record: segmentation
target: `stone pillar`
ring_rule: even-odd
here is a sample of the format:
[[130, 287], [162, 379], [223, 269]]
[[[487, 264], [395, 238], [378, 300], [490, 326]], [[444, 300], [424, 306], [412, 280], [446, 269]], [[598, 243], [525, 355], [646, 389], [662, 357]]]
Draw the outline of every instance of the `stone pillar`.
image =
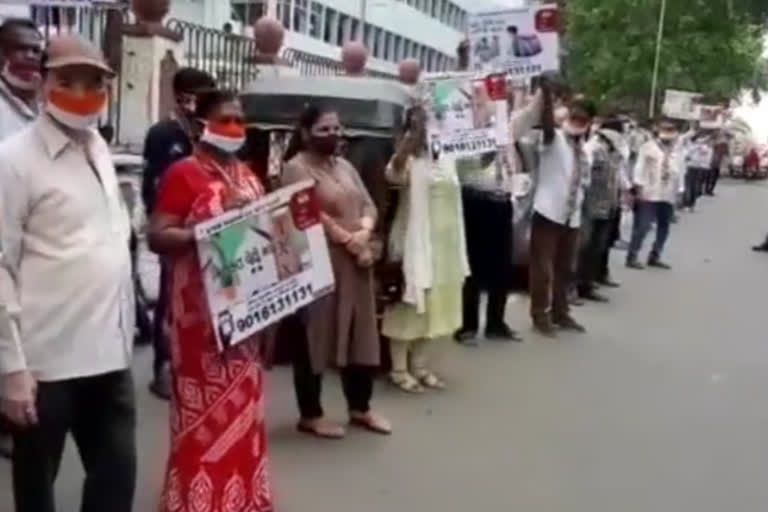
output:
[[[182, 60], [183, 54], [180, 35], [162, 26], [162, 18], [167, 12], [168, 2], [162, 1], [151, 4], [156, 9], [141, 11], [136, 7], [150, 4], [134, 0], [134, 8], [139, 22], [133, 25], [128, 25], [123, 28], [123, 48], [120, 88], [119, 144], [138, 151], [142, 148], [148, 128], [167, 114], [167, 108], [161, 109], [162, 99], [167, 103], [168, 93], [162, 90], [170, 85], [170, 78]], [[164, 5], [166, 9], [157, 9], [157, 5]]]

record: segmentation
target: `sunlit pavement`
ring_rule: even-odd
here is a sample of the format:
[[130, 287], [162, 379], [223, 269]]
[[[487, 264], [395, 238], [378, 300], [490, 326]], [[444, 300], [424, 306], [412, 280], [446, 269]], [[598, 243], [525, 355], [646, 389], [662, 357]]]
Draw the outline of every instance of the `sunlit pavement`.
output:
[[[718, 199], [704, 198], [696, 214], [685, 214], [674, 228], [667, 257], [674, 271], [627, 272], [620, 265], [623, 252], [614, 254], [616, 275], [624, 284], [609, 305], [580, 308], [574, 313], [591, 329], [588, 336], [564, 336], [558, 341], [539, 340], [528, 329], [525, 298], [513, 300], [509, 319], [527, 335], [524, 345], [485, 344], [470, 350], [445, 342], [439, 366], [452, 385], [449, 391], [424, 397], [401, 396], [381, 382], [375, 404], [395, 422], [396, 434], [387, 439], [354, 432], [343, 442], [323, 442], [300, 437], [294, 432], [295, 413], [289, 372], [281, 368], [269, 376], [269, 421], [273, 475], [280, 512], [504, 511], [537, 512], [740, 512], [765, 510], [768, 499], [768, 399], [768, 306], [768, 256], [751, 252], [748, 248], [768, 231], [768, 184], [723, 183]], [[147, 394], [151, 353], [139, 352], [135, 372], [140, 401], [140, 485], [135, 511], [153, 511], [161, 487], [167, 443], [167, 408]], [[59, 477], [60, 512], [78, 510], [81, 470], [71, 448]], [[343, 420], [343, 404], [336, 377], [329, 375], [326, 399], [329, 415]], [[11, 510], [9, 467], [0, 462], [0, 511]]]

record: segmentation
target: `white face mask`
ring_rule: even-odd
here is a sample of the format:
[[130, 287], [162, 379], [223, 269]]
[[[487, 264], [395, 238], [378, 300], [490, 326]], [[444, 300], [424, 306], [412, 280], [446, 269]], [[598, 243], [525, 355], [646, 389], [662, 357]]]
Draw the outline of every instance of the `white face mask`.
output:
[[9, 62], [6, 61], [1, 70], [0, 73], [5, 81], [13, 87], [25, 91], [32, 91], [38, 88], [41, 84], [41, 79], [39, 77], [27, 80], [16, 75], [11, 72]]
[[236, 138], [213, 133], [206, 127], [204, 130], [200, 140], [215, 147], [225, 153], [229, 154], [233, 154], [242, 148], [245, 143], [245, 137], [238, 137]]
[[78, 131], [84, 131], [95, 127], [98, 123], [101, 113], [101, 112], [89, 115], [79, 115], [64, 111], [50, 102], [46, 102], [46, 111], [56, 120], [65, 126]]

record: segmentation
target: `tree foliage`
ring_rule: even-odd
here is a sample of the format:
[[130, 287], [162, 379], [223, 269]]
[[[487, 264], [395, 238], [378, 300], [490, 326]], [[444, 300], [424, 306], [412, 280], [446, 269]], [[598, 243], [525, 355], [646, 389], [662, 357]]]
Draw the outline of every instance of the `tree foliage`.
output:
[[[764, 18], [768, 12], [763, 0], [667, 0], [666, 20], [661, 54], [658, 93], [668, 88], [700, 92], [711, 101], [724, 101], [737, 96], [745, 87], [753, 87], [765, 74], [762, 60]], [[601, 101], [614, 101], [638, 112], [646, 111], [651, 89], [661, 0], [572, 0], [566, 3], [566, 70], [569, 78], [579, 90]]]

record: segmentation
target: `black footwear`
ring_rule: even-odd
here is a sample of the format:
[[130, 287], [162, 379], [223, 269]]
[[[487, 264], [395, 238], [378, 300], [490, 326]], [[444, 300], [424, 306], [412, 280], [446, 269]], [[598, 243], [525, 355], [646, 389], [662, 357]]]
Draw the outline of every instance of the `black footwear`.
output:
[[544, 337], [553, 339], [557, 337], [557, 331], [556, 327], [552, 321], [548, 318], [544, 319], [535, 319], [533, 322], [533, 327], [534, 331]]
[[593, 289], [591, 290], [583, 290], [579, 292], [579, 297], [587, 301], [602, 303], [608, 303], [610, 299], [598, 293]]
[[664, 270], [670, 270], [672, 267], [658, 259], [652, 259], [648, 261], [648, 266], [651, 267]]
[[554, 323], [560, 328], [564, 330], [579, 333], [586, 333], [586, 328], [581, 325], [574, 319], [568, 315], [567, 316], [559, 317], [554, 319]]
[[476, 341], [477, 332], [473, 330], [465, 329], [461, 329], [454, 334], [454, 340], [459, 343], [464, 345], [471, 346], [477, 346], [478, 344], [477, 339]]
[[486, 328], [486, 339], [497, 341], [518, 342], [522, 342], [523, 340], [518, 333], [505, 324]]
[[639, 270], [644, 270], [645, 268], [642, 264], [635, 260], [628, 260], [626, 263], [626, 267], [630, 269]]
[[600, 279], [597, 281], [599, 285], [608, 288], [618, 288], [622, 285], [621, 284], [615, 281], [613, 281], [610, 277], [607, 277]]
[[171, 397], [171, 389], [170, 374], [168, 370], [164, 370], [151, 381], [149, 385], [149, 389], [152, 394], [160, 400], [169, 401]]
[[753, 246], [752, 249], [753, 251], [758, 252], [768, 252], [768, 245], [764, 244], [760, 244], [762, 245]]

